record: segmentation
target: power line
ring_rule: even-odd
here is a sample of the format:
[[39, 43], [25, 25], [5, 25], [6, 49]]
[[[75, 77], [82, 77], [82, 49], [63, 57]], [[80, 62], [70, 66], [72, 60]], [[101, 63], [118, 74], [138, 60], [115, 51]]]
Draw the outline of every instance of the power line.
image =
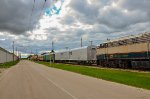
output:
[[39, 18], [39, 20], [41, 16], [44, 8], [47, 0], [45, 0], [45, 1], [42, 7]]
[[28, 31], [31, 25], [32, 18], [35, 6], [35, 0], [34, 1], [34, 3], [33, 4], [31, 13], [29, 21], [28, 29]]
[[[36, 0], [34, 0], [34, 1], [31, 13], [29, 21], [28, 30], [29, 30], [32, 22], [32, 18], [35, 6], [35, 4]], [[43, 3], [42, 8], [38, 19], [41, 17], [43, 9], [44, 9], [45, 5], [47, 0], [44, 0], [44, 5]]]

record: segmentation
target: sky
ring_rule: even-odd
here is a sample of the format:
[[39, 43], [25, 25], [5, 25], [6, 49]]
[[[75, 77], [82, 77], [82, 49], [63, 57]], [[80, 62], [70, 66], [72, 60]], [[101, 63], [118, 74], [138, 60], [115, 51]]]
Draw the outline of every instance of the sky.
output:
[[[62, 0], [64, 1], [58, 14], [48, 15], [45, 13], [46, 9], [51, 8], [53, 0], [38, 0], [31, 0], [0, 0], [0, 46], [12, 52], [12, 42], [15, 41], [15, 48], [16, 48], [25, 55], [32, 53], [40, 53], [50, 51], [52, 48], [51, 43], [54, 42], [54, 50], [62, 50], [67, 47], [70, 49], [80, 47], [80, 40], [82, 37], [83, 46], [87, 46], [91, 43], [88, 41], [93, 41], [94, 46], [104, 42], [108, 39], [113, 39], [125, 36], [131, 35], [135, 35], [140, 33], [149, 32], [150, 30], [150, 10], [149, 8], [150, 4], [150, 0]], [[60, 1], [56, 0], [54, 1]], [[44, 3], [45, 1], [45, 6]], [[34, 9], [33, 7], [34, 4]], [[43, 7], [44, 4], [44, 8]]]

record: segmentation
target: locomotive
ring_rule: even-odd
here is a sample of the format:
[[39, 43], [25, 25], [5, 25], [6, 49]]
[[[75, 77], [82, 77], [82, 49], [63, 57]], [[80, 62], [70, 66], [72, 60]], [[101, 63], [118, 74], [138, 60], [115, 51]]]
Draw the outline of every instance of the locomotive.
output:
[[120, 38], [116, 40], [109, 41], [105, 43], [101, 44], [97, 47], [97, 64], [102, 66], [109, 67], [127, 68], [133, 68], [137, 69], [138, 68], [149, 69], [150, 67], [150, 33], [146, 33], [142, 34], [138, 34], [140, 35], [126, 37]]

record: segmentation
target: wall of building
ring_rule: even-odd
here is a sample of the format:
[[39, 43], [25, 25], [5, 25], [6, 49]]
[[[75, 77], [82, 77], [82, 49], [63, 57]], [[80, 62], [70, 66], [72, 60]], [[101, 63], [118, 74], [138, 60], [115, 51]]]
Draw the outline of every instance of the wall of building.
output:
[[[0, 47], [0, 64], [3, 63], [13, 61], [13, 54], [6, 50]], [[14, 56], [14, 60], [17, 60], [18, 58], [15, 54]]]

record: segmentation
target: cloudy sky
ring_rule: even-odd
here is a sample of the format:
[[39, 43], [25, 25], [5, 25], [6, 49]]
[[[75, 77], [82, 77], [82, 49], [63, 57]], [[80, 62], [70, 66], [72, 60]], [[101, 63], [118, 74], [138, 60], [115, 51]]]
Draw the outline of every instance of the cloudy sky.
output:
[[[54, 50], [60, 50], [65, 49], [65, 47], [73, 48], [80, 47], [80, 40], [82, 36], [83, 41], [83, 45], [85, 46], [89, 45], [89, 41], [93, 41], [93, 44], [97, 45], [107, 40], [107, 38], [114, 39], [119, 37], [141, 33], [150, 31], [150, 10], [149, 8], [150, 4], [150, 0], [64, 0], [60, 14], [50, 16], [45, 14], [45, 9], [51, 6], [51, 0], [47, 0], [42, 10], [43, 3], [44, 5], [45, 0], [35, 0], [35, 5], [33, 0], [0, 0], [0, 46], [12, 52], [12, 42], [15, 41], [15, 47], [19, 47], [17, 49], [24, 53], [33, 53], [46, 51], [51, 50], [51, 42], [54, 41]], [[32, 8], [34, 4], [34, 9]]]

